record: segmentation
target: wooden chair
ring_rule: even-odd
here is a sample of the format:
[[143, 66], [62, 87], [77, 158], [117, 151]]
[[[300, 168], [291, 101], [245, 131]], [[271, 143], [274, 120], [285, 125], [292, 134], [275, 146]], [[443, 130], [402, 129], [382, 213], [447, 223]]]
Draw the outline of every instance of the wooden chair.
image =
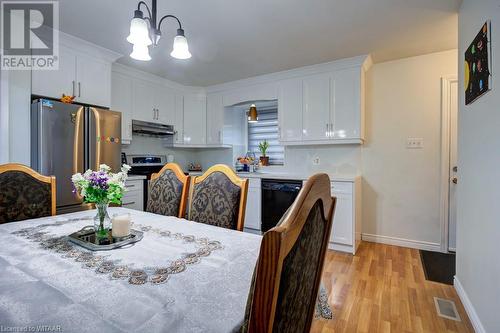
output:
[[147, 208], [146, 206], [146, 211], [167, 216], [176, 216], [180, 218], [184, 217], [186, 209], [187, 199], [189, 192], [190, 180], [190, 176], [185, 175], [180, 166], [175, 163], [168, 163], [157, 173], [153, 173], [149, 182]]
[[316, 174], [306, 182], [294, 203], [285, 214], [278, 225], [264, 234], [248, 301], [245, 319], [241, 332], [278, 332], [297, 333], [309, 332], [312, 321], [319, 288], [323, 265], [329, 239], [336, 199], [331, 197], [330, 188], [330, 178], [325, 174]]
[[194, 221], [226, 228], [241, 231], [243, 230], [247, 197], [248, 189], [248, 179], [239, 178], [231, 168], [226, 165], [219, 164], [211, 167], [202, 175], [193, 178], [190, 195], [188, 219]]
[[0, 165], [0, 223], [4, 223], [48, 216], [56, 215], [56, 180], [54, 176], [43, 176], [25, 165], [13, 163], [9, 164]]

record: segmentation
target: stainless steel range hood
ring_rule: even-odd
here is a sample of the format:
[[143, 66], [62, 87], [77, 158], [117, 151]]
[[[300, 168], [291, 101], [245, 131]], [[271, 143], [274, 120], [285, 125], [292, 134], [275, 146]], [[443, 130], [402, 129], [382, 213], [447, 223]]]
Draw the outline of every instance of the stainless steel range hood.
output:
[[168, 125], [156, 123], [142, 121], [136, 120], [132, 120], [132, 132], [135, 134], [158, 137], [165, 137], [172, 136], [175, 134], [173, 125]]

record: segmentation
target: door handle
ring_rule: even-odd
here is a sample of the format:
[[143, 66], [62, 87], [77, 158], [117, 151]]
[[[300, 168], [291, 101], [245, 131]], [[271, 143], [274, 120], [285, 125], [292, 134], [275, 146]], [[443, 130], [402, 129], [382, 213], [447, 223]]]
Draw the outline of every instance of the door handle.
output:
[[81, 82], [78, 82], [78, 97], [81, 97]]
[[131, 201], [133, 202], [123, 203], [122, 206], [132, 205], [136, 203], [135, 201]]

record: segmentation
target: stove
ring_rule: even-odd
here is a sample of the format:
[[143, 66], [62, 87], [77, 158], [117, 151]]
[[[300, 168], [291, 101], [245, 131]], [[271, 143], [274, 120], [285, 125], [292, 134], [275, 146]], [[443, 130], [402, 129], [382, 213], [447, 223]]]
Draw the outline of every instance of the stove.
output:
[[126, 160], [127, 164], [132, 167], [131, 168], [128, 175], [139, 175], [146, 176], [147, 180], [144, 180], [144, 210], [146, 210], [147, 203], [148, 197], [148, 182], [150, 179], [152, 174], [160, 171], [167, 162], [167, 157], [164, 155], [128, 155], [128, 156], [124, 153], [122, 153], [122, 160]]

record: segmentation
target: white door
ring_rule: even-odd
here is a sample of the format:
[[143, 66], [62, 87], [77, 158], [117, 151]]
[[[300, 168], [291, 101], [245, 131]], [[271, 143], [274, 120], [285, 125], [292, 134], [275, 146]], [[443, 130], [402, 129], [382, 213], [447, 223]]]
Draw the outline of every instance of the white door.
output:
[[156, 86], [152, 83], [138, 79], [134, 81], [133, 88], [134, 86], [133, 95], [133, 119], [143, 121], [156, 122], [155, 94]]
[[449, 176], [450, 174], [449, 191], [449, 197], [448, 228], [448, 251], [456, 251], [456, 223], [457, 209], [456, 202], [457, 184], [459, 180], [457, 178], [457, 133], [458, 125], [457, 121], [458, 109], [457, 105], [458, 101], [458, 81], [454, 81], [450, 83], [450, 163]]
[[308, 77], [303, 80], [303, 131], [302, 136], [303, 140], [323, 140], [328, 139], [328, 125], [330, 122], [330, 76], [328, 75], [321, 74]]
[[76, 75], [77, 79], [76, 96], [76, 101], [106, 107], [110, 105], [111, 95], [111, 64], [89, 57], [79, 54], [77, 57], [77, 66]]
[[255, 187], [250, 186], [248, 190], [247, 205], [246, 209], [244, 227], [255, 230], [261, 230], [261, 194], [260, 183], [259, 186]]
[[223, 144], [223, 137], [224, 115], [224, 109], [223, 102], [221, 94], [208, 94], [207, 97], [207, 144]]
[[330, 242], [346, 245], [353, 245], [353, 194], [352, 183], [341, 183], [335, 182], [331, 188], [332, 194], [337, 200], [334, 215], [332, 229], [330, 238]]
[[298, 141], [302, 140], [302, 110], [303, 104], [302, 85], [302, 81], [299, 77], [294, 79], [291, 79], [280, 82], [278, 102], [279, 134], [279, 140], [283, 142], [292, 141]]
[[174, 124], [175, 118], [175, 95], [174, 91], [166, 87], [157, 87], [155, 90], [156, 107], [157, 111], [156, 118], [161, 123], [170, 125]]
[[131, 123], [132, 117], [132, 94], [133, 90], [132, 85], [132, 80], [130, 77], [117, 73], [112, 73], [112, 89], [111, 110], [122, 112], [122, 137], [121, 139], [122, 143], [129, 143], [132, 139], [132, 127]]
[[331, 89], [331, 125], [333, 128], [331, 135], [333, 139], [353, 139], [360, 138], [360, 127], [361, 123], [360, 118], [361, 114], [360, 109], [360, 84], [361, 74], [360, 70], [357, 66], [356, 68], [349, 68], [336, 71], [332, 74]]
[[58, 98], [62, 97], [62, 94], [72, 96], [77, 94], [76, 87], [76, 53], [66, 48], [62, 47], [61, 46], [59, 54], [59, 66], [58, 70], [32, 70], [32, 94], [43, 96], [45, 97]]
[[206, 97], [194, 95], [184, 95], [184, 144], [189, 145], [202, 145], [206, 143]]

